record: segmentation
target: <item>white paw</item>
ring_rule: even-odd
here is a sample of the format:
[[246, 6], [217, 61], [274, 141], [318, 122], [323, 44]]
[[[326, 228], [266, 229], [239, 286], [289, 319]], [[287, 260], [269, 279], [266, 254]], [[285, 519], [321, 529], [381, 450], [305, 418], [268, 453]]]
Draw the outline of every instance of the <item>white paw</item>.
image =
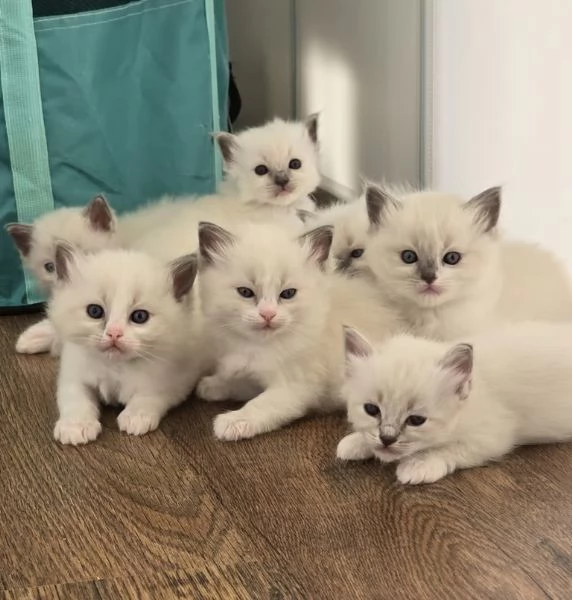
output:
[[399, 482], [403, 484], [413, 484], [432, 483], [446, 476], [450, 471], [449, 467], [446, 461], [437, 456], [433, 456], [429, 455], [424, 456], [407, 458], [400, 462], [396, 470], [396, 475]]
[[218, 415], [214, 420], [214, 434], [217, 439], [225, 441], [237, 441], [243, 439], [251, 438], [265, 431], [255, 419], [251, 417], [245, 417], [241, 410], [232, 411]]
[[49, 352], [56, 339], [56, 335], [51, 325], [46, 326], [41, 322], [26, 329], [19, 337], [16, 343], [16, 352], [24, 354], [35, 354]]
[[225, 384], [224, 384], [219, 376], [215, 375], [213, 376], [209, 376], [202, 378], [197, 387], [197, 395], [202, 399], [208, 401], [222, 401], [227, 400], [227, 389]]
[[161, 419], [160, 415], [156, 413], [147, 411], [130, 411], [128, 406], [118, 416], [117, 421], [120, 431], [124, 432], [130, 435], [143, 435], [158, 428]]
[[355, 432], [344, 437], [338, 444], [336, 452], [337, 458], [343, 460], [365, 460], [371, 458], [373, 455], [373, 451], [361, 433]]
[[95, 440], [101, 432], [102, 428], [100, 423], [96, 420], [75, 420], [59, 419], [55, 426], [53, 435], [56, 440], [63, 444], [70, 445], [82, 445]]

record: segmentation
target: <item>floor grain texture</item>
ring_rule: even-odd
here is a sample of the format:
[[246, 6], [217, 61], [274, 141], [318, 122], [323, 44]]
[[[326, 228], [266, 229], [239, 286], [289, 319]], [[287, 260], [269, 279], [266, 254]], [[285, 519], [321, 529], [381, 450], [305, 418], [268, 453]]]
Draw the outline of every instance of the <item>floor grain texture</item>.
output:
[[500, 464], [456, 474], [431, 486], [406, 488], [395, 483], [393, 470], [372, 462], [344, 466], [333, 459], [336, 442], [347, 429], [342, 415], [309, 419], [277, 433], [234, 444], [214, 441], [210, 423], [222, 406], [191, 401], [169, 414], [157, 432], [138, 439], [118, 433], [115, 423], [117, 411], [104, 410], [104, 432], [96, 443], [80, 448], [61, 447], [51, 439], [56, 412], [54, 396], [57, 362], [48, 356], [17, 356], [12, 348], [18, 333], [39, 317], [0, 317], [0, 597], [12, 600], [58, 599], [87, 600], [196, 598], [220, 600], [267, 599], [389, 600], [470, 599], [528, 600], [572, 598], [572, 445], [523, 448]]

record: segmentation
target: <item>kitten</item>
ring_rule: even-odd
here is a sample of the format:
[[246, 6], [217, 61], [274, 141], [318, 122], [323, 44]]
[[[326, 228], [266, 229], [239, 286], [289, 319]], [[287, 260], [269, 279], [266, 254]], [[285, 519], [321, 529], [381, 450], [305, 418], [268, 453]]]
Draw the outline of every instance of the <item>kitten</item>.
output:
[[[33, 274], [41, 290], [48, 294], [56, 281], [55, 264], [56, 245], [59, 240], [64, 240], [75, 247], [85, 251], [96, 251], [113, 246], [115, 242], [116, 218], [113, 211], [103, 196], [99, 195], [94, 198], [83, 208], [75, 207], [57, 209], [41, 216], [31, 224], [17, 223], [8, 224], [5, 228], [12, 238], [19, 252], [24, 267]], [[16, 344], [16, 352], [33, 354], [50, 351], [54, 354], [58, 353], [58, 345], [52, 325], [47, 318], [26, 329], [19, 337]]]
[[394, 320], [379, 304], [377, 290], [360, 280], [352, 282], [328, 273], [325, 267], [332, 239], [331, 227], [323, 226], [301, 235], [279, 224], [246, 223], [235, 234], [213, 224], [203, 222], [199, 228], [200, 252], [199, 258], [200, 286], [205, 326], [212, 337], [218, 359], [216, 372], [200, 381], [197, 394], [205, 400], [250, 400], [242, 409], [219, 415], [214, 422], [214, 434], [220, 440], [236, 440], [250, 437], [279, 428], [315, 410], [333, 410], [342, 406], [338, 394], [343, 368], [343, 322], [357, 323], [378, 340], [388, 334]]
[[383, 462], [398, 462], [396, 477], [402, 483], [431, 483], [458, 469], [475, 467], [500, 458], [518, 445], [554, 442], [572, 439], [572, 325], [524, 322], [505, 326], [494, 332], [476, 337], [470, 343], [445, 343], [404, 335], [390, 339], [375, 349], [369, 342], [354, 330], [346, 329], [347, 379], [342, 391], [348, 403], [348, 417], [355, 430], [338, 443], [337, 457], [346, 460], [360, 460], [375, 456]]
[[58, 245], [55, 261], [57, 280], [49, 306], [49, 317], [64, 344], [62, 353], [57, 394], [59, 417], [54, 430], [54, 438], [64, 444], [83, 444], [95, 440], [101, 431], [99, 419], [99, 401], [125, 405], [117, 420], [120, 430], [133, 435], [141, 435], [156, 429], [165, 412], [184, 401], [194, 387], [207, 354], [200, 342], [200, 322], [197, 317], [191, 292], [197, 269], [196, 254], [182, 257], [166, 266], [145, 254], [127, 250], [104, 250], [97, 254], [81, 255], [66, 245]]
[[249, 203], [279, 207], [291, 206], [298, 209], [313, 210], [315, 206], [308, 196], [318, 187], [321, 178], [319, 169], [318, 152], [318, 114], [313, 114], [304, 121], [287, 121], [277, 118], [261, 126], [248, 129], [237, 134], [223, 132], [215, 135], [224, 159], [226, 178], [226, 183], [222, 192], [237, 196]]
[[530, 244], [501, 241], [497, 227], [501, 205], [500, 188], [491, 188], [464, 203], [458, 197], [432, 192], [418, 192], [398, 199], [386, 190], [379, 189], [379, 194], [370, 196], [375, 202], [367, 206], [371, 229], [365, 261], [377, 281], [387, 301], [394, 307], [399, 307], [403, 318], [414, 333], [437, 339], [454, 339], [470, 333], [488, 329], [504, 320], [542, 319], [551, 320], [572, 320], [572, 294], [565, 270], [550, 253]]
[[121, 217], [119, 223], [119, 238], [124, 246], [140, 249], [165, 260], [197, 249], [198, 242], [196, 234], [199, 221], [213, 221], [230, 228], [237, 222], [257, 220], [262, 221], [283, 219], [292, 221], [297, 219], [296, 210], [313, 211], [315, 206], [308, 196], [316, 189], [320, 180], [318, 160], [318, 115], [313, 115], [303, 122], [288, 122], [277, 119], [264, 125], [237, 134], [219, 133], [215, 135], [225, 162], [226, 178], [216, 195], [197, 197], [167, 197]]

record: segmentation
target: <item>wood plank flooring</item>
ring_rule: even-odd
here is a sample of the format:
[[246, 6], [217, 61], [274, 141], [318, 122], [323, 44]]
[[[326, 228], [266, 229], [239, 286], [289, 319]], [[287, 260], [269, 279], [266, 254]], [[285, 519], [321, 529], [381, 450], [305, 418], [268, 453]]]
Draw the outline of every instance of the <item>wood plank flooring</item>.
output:
[[386, 600], [473, 599], [572, 599], [572, 445], [523, 448], [498, 465], [459, 473], [431, 486], [405, 488], [395, 482], [393, 470], [372, 462], [344, 466], [334, 461], [335, 444], [347, 429], [343, 414], [310, 419], [273, 434], [234, 444], [216, 442], [211, 435], [212, 417], [224, 407], [191, 401], [169, 414], [157, 432], [138, 439], [118, 433], [113, 409], [103, 412], [104, 432], [97, 442], [82, 448], [61, 447], [51, 437], [56, 412], [54, 397], [57, 361], [47, 356], [17, 356], [12, 348], [19, 332], [39, 317], [0, 317], [0, 597], [12, 600], [59, 599], [83, 600], [196, 598], [217, 600], [268, 599]]

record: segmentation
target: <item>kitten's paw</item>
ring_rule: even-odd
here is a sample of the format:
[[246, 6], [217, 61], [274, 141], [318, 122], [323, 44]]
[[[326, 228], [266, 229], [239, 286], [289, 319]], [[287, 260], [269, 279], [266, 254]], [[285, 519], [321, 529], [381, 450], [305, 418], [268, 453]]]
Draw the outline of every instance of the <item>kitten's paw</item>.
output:
[[159, 414], [147, 411], [130, 411], [128, 406], [118, 416], [117, 421], [120, 431], [124, 432], [130, 435], [135, 435], [139, 436], [155, 430], [159, 425], [161, 418]]
[[16, 352], [24, 354], [36, 354], [49, 352], [56, 339], [55, 332], [50, 324], [46, 325], [41, 322], [26, 329], [19, 337], [16, 343]]
[[368, 444], [362, 433], [354, 432], [344, 437], [338, 444], [336, 452], [336, 455], [338, 459], [349, 461], [350, 460], [365, 460], [371, 458], [374, 454], [370, 444]]
[[214, 420], [214, 434], [217, 439], [224, 441], [237, 441], [243, 439], [251, 438], [259, 434], [265, 432], [254, 419], [245, 417], [239, 410], [225, 413], [218, 415]]
[[446, 476], [450, 471], [449, 466], [443, 458], [429, 455], [424, 456], [407, 458], [400, 462], [396, 470], [396, 475], [399, 482], [403, 484], [413, 484], [432, 483]]
[[79, 445], [86, 444], [97, 439], [102, 429], [101, 424], [96, 420], [73, 420], [61, 419], [56, 422], [53, 434], [56, 441], [66, 445]]
[[197, 387], [197, 395], [202, 399], [208, 401], [223, 401], [228, 399], [227, 392], [227, 387], [220, 377], [215, 375], [202, 378]]

